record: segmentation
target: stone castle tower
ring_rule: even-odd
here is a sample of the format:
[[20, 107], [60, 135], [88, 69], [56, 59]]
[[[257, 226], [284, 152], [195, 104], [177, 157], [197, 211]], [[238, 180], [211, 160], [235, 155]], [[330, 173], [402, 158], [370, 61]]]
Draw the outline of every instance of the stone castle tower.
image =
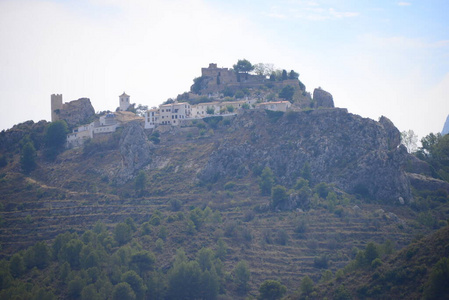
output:
[[119, 107], [120, 111], [126, 111], [130, 105], [130, 96], [123, 92], [123, 94], [119, 96]]
[[62, 95], [63, 94], [52, 94], [51, 97], [51, 121], [53, 122], [59, 120], [59, 113], [62, 108], [63, 108]]

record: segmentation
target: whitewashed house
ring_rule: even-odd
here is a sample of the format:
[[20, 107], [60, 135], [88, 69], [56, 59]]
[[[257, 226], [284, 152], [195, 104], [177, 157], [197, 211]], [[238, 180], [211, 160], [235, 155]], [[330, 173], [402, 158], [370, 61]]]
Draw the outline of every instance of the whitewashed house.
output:
[[145, 128], [147, 129], [154, 128], [159, 125], [169, 125], [178, 126], [182, 120], [189, 119], [191, 118], [191, 114], [192, 112], [190, 103], [182, 102], [183, 103], [173, 102], [175, 103], [160, 105], [159, 108], [153, 108], [148, 110], [145, 114]]
[[275, 111], [281, 111], [285, 112], [291, 107], [291, 103], [288, 101], [278, 101], [276, 102], [267, 102], [256, 104], [256, 108], [265, 109]]

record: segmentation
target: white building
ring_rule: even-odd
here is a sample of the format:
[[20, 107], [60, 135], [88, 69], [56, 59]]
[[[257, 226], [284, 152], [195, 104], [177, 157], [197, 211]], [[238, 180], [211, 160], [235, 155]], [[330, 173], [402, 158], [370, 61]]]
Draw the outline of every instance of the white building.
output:
[[145, 114], [145, 128], [147, 129], [154, 128], [158, 125], [169, 125], [178, 126], [182, 120], [189, 119], [191, 118], [191, 105], [188, 103], [182, 103], [174, 102], [176, 103], [166, 104], [160, 105], [159, 108], [153, 108], [148, 110]]
[[256, 104], [256, 108], [265, 109], [275, 111], [281, 111], [285, 112], [291, 107], [291, 103], [288, 101], [278, 101], [276, 102], [267, 102]]
[[92, 123], [88, 125], [85, 125], [75, 128], [72, 132], [67, 135], [67, 142], [66, 147], [69, 148], [73, 148], [82, 146], [87, 139], [93, 138], [93, 132], [92, 127], [93, 127]]
[[72, 133], [67, 135], [67, 148], [73, 148], [82, 146], [86, 140], [92, 138], [96, 135], [115, 132], [117, 128], [120, 124], [113, 113], [108, 114], [100, 117], [100, 119], [87, 125], [80, 126], [73, 129]]
[[237, 110], [244, 108], [246, 103], [248, 108], [252, 109], [257, 100], [253, 99], [247, 99], [247, 100], [224, 102], [214, 102], [202, 103], [192, 106], [192, 118], [202, 118], [210, 116], [218, 115], [222, 115], [233, 114], [237, 113]]

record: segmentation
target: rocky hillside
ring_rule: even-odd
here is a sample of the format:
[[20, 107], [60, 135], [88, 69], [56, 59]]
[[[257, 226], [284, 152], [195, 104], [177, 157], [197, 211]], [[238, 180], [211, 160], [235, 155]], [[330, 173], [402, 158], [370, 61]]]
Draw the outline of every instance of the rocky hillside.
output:
[[383, 117], [378, 122], [348, 113], [345, 109], [321, 109], [312, 111], [290, 112], [285, 114], [267, 111], [252, 111], [239, 116], [228, 131], [233, 132], [222, 140], [199, 175], [200, 180], [211, 182], [223, 177], [228, 178], [243, 177], [255, 169], [262, 169], [267, 166], [271, 168], [281, 183], [289, 187], [293, 186], [307, 164], [311, 170], [311, 175], [309, 179], [312, 184], [323, 182], [334, 184], [339, 188], [349, 193], [358, 194], [382, 201], [398, 202], [399, 197], [407, 201], [411, 200], [410, 186], [402, 166], [408, 155], [404, 147], [400, 147], [400, 133], [388, 119]]
[[[397, 248], [404, 248], [418, 235], [427, 234], [442, 226], [449, 216], [448, 193], [441, 189], [442, 181], [434, 181], [437, 190], [411, 189], [409, 176], [404, 170], [423, 173], [415, 176], [420, 183], [428, 181], [430, 167], [424, 162], [412, 159], [399, 144], [399, 132], [387, 118], [375, 121], [351, 114], [343, 109], [318, 109], [283, 113], [260, 110], [247, 110], [229, 118], [215, 117], [192, 121], [184, 127], [161, 126], [154, 130], [144, 130], [138, 121], [130, 122], [114, 134], [104, 135], [88, 142], [81, 148], [64, 151], [53, 161], [46, 161], [43, 152], [46, 123], [26, 122], [0, 134], [0, 187], [1, 217], [0, 238], [1, 272], [7, 279], [11, 260], [30, 259], [23, 250], [41, 241], [53, 249], [57, 235], [69, 232], [73, 238], [71, 243], [86, 249], [95, 248], [103, 259], [95, 262], [101, 279], [103, 300], [120, 284], [120, 274], [136, 268], [125, 259], [143, 250], [155, 254], [152, 272], [141, 273], [149, 296], [157, 289], [160, 300], [172, 286], [168, 282], [176, 268], [175, 255], [178, 249], [184, 248], [186, 259], [199, 260], [199, 252], [203, 247], [220, 253], [220, 282], [218, 292], [223, 299], [241, 299], [258, 296], [258, 288], [265, 280], [274, 279], [286, 286], [289, 294], [293, 294], [304, 275], [318, 283], [325, 270], [334, 273], [349, 263], [354, 256], [354, 249], [363, 249], [369, 242], [384, 243], [388, 240], [394, 241]], [[79, 279], [92, 290], [89, 265], [73, 267], [67, 281], [60, 278], [64, 258], [54, 254], [48, 265], [37, 270], [31, 264], [14, 275], [14, 281], [8, 281], [10, 293], [20, 284], [34, 284], [64, 299], [71, 293], [69, 282]], [[36, 167], [27, 175], [21, 171], [21, 146], [31, 139], [37, 148]], [[284, 193], [281, 200], [289, 199], [288, 204], [281, 207], [272, 205], [276, 197], [261, 192], [264, 170], [271, 170], [270, 185]], [[246, 262], [250, 275], [245, 289], [241, 289], [237, 266], [242, 261]], [[116, 233], [117, 227], [131, 227], [123, 240]], [[91, 229], [95, 230], [98, 240], [90, 244]]]
[[309, 299], [337, 298], [345, 295], [349, 298], [339, 298], [343, 299], [446, 299], [449, 295], [449, 288], [447, 284], [449, 277], [449, 243], [449, 227], [447, 226], [435, 233], [415, 241], [397, 253], [381, 260], [373, 266], [362, 267], [328, 283], [317, 286], [315, 290], [318, 291]]

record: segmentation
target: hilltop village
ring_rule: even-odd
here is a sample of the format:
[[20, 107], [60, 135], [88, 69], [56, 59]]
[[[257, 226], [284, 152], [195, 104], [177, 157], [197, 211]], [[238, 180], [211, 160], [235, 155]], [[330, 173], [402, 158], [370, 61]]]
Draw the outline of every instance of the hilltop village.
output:
[[62, 94], [51, 94], [51, 111], [52, 121], [65, 120], [72, 132], [67, 135], [67, 149], [82, 146], [86, 140], [95, 138], [96, 136], [115, 132], [119, 127], [130, 121], [139, 120], [145, 128], [150, 130], [160, 126], [190, 126], [193, 120], [216, 116], [229, 117], [250, 109], [258, 109], [276, 111], [299, 110], [307, 108], [334, 107], [332, 95], [320, 88], [314, 90], [313, 99], [298, 78], [299, 74], [293, 71], [289, 73], [285, 70], [270, 74], [250, 74], [247, 70], [241, 71], [234, 65], [234, 69], [222, 68], [217, 67], [217, 64], [211, 63], [208, 67], [201, 69], [201, 77], [196, 78], [189, 92], [180, 95], [175, 99], [169, 99], [157, 107], [153, 107], [136, 114], [135, 104], [131, 104], [130, 97], [124, 92], [119, 97], [119, 105], [115, 112], [105, 112], [96, 115], [89, 98], [83, 98], [63, 104]]

